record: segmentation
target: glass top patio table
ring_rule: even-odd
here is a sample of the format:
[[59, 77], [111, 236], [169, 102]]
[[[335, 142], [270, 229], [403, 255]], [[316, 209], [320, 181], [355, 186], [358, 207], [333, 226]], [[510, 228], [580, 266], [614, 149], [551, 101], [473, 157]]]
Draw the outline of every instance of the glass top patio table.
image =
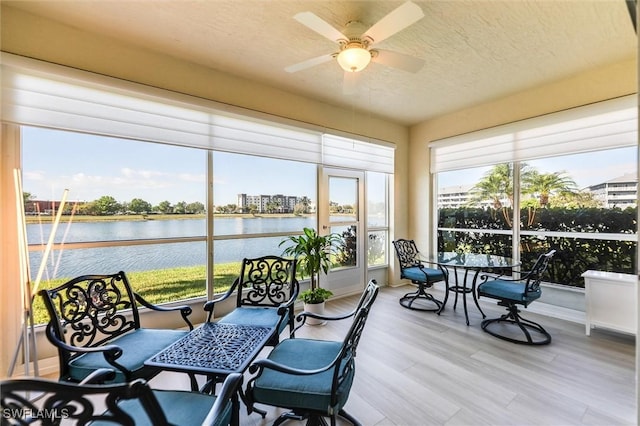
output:
[[[498, 270], [498, 271], [512, 268], [520, 264], [509, 257], [489, 254], [477, 253], [437, 252], [437, 258], [433, 260], [443, 267], [452, 269], [455, 280], [455, 284], [449, 286], [449, 291], [455, 292], [454, 311], [457, 304], [458, 294], [462, 294], [463, 304], [466, 322], [469, 326], [469, 321], [466, 297], [467, 293], [471, 293], [474, 301], [483, 318], [486, 317], [479, 304], [476, 290], [477, 280], [480, 272], [485, 271]], [[464, 274], [461, 280], [458, 275], [458, 269], [464, 269]]]

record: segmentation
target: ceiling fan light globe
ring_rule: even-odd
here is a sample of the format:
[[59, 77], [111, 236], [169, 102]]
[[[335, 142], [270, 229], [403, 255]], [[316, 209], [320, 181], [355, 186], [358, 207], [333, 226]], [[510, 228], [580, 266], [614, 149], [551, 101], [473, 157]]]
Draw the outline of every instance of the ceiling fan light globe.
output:
[[371, 53], [367, 49], [360, 47], [348, 47], [340, 51], [337, 57], [337, 61], [343, 70], [347, 72], [358, 72], [363, 70], [371, 62]]

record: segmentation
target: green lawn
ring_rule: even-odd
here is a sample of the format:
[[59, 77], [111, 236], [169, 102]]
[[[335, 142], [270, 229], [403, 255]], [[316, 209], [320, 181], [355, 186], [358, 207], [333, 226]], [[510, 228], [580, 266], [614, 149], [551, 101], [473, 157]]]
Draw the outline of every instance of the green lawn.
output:
[[[167, 269], [126, 273], [130, 283], [134, 290], [151, 303], [157, 304], [205, 296], [205, 265], [200, 266], [171, 268]], [[216, 264], [214, 268], [214, 286], [216, 294], [226, 291], [240, 272], [240, 262]], [[41, 297], [37, 294], [34, 299], [34, 324], [42, 324], [48, 322], [48, 316]], [[40, 283], [40, 289], [47, 288], [55, 288], [71, 278], [67, 277]]]

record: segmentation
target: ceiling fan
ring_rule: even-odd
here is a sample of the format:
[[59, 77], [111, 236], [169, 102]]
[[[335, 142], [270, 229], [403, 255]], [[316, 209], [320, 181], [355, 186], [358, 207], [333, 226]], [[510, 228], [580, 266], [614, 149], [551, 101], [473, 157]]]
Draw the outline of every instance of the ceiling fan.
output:
[[362, 24], [356, 21], [348, 22], [344, 32], [340, 32], [331, 25], [311, 12], [302, 12], [295, 15], [294, 19], [316, 32], [339, 45], [338, 51], [317, 57], [286, 67], [285, 71], [293, 73], [327, 62], [335, 58], [345, 72], [345, 84], [350, 79], [348, 73], [356, 73], [365, 69], [371, 61], [406, 71], [415, 73], [423, 67], [425, 60], [393, 51], [372, 48], [377, 44], [411, 25], [425, 16], [420, 7], [411, 1], [407, 1], [384, 17], [364, 32]]

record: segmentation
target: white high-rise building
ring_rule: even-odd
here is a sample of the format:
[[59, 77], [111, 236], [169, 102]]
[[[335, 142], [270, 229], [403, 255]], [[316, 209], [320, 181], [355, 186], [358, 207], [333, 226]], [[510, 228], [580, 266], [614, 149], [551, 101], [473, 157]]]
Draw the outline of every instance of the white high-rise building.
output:
[[437, 204], [439, 208], [457, 208], [465, 206], [468, 202], [471, 196], [469, 192], [474, 185], [456, 185], [454, 186], [443, 187], [439, 189]]
[[637, 194], [638, 186], [637, 175], [633, 173], [629, 173], [596, 185], [589, 186], [587, 190], [593, 194], [595, 199], [600, 200], [605, 208], [610, 208], [617, 207], [623, 209], [627, 207], [635, 207], [637, 202]]
[[296, 205], [299, 201], [300, 198], [296, 196], [285, 195], [281, 194], [267, 195], [249, 195], [242, 193], [244, 194], [238, 194], [237, 199], [237, 204], [240, 211], [248, 211], [250, 206], [255, 205], [259, 213], [263, 213], [267, 212], [269, 203], [275, 203], [279, 206], [276, 212], [279, 213], [293, 213]]

